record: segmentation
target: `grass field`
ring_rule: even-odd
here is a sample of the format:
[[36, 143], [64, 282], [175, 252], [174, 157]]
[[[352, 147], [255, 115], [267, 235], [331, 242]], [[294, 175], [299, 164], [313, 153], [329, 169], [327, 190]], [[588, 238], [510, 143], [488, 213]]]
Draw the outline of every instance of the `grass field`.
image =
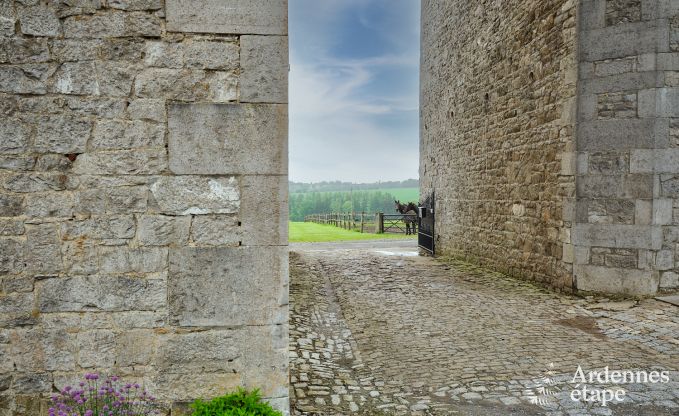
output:
[[417, 203], [419, 200], [419, 188], [388, 188], [384, 189], [379, 189], [375, 190], [385, 193], [389, 193], [393, 195], [397, 199], [404, 203], [411, 202]]
[[381, 234], [361, 233], [354, 231], [345, 230], [334, 226], [300, 222], [289, 222], [289, 242], [321, 242], [346, 241], [384, 239], [406, 239], [415, 238], [415, 236], [406, 236], [402, 234]]

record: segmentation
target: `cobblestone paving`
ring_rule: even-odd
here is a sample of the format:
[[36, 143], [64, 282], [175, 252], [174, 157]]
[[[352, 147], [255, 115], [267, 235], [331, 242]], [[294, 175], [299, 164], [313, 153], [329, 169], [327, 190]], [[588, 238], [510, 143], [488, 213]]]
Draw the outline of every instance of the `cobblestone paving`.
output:
[[[556, 294], [462, 263], [448, 263], [411, 255], [414, 248], [369, 248], [365, 245], [296, 245], [291, 254], [291, 395], [294, 415], [449, 415], [679, 415], [679, 307], [652, 300], [617, 302], [601, 299], [584, 299]], [[585, 373], [609, 366], [611, 370], [670, 370], [668, 383], [586, 383], [588, 389], [624, 388], [624, 401], [603, 406], [599, 403], [586, 403], [570, 400], [576, 384], [571, 382], [579, 364]]]

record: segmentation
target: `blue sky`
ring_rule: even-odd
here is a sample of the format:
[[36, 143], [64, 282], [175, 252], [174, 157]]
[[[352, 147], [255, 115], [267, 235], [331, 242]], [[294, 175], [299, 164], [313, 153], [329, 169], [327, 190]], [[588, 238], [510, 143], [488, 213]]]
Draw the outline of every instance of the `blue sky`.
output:
[[419, 17], [420, 0], [289, 0], [290, 54], [290, 181], [316, 182], [326, 180], [365, 182], [418, 178]]

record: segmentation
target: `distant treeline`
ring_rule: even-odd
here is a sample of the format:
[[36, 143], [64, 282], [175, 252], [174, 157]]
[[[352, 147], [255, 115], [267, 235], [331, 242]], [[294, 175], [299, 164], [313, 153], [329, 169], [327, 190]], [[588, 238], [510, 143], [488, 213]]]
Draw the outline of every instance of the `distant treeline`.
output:
[[291, 193], [289, 204], [291, 221], [303, 221], [306, 215], [314, 214], [338, 212], [359, 212], [363, 211], [369, 213], [381, 212], [388, 213], [395, 213], [394, 201], [395, 199], [393, 195], [381, 191], [371, 190], [359, 190], [361, 191], [343, 192], [321, 192]]
[[402, 181], [394, 181], [356, 184], [355, 183], [335, 181], [329, 182], [305, 183], [289, 182], [289, 189], [290, 193], [327, 192], [335, 192], [382, 189], [397, 188], [419, 188], [419, 181], [416, 179], [409, 179]]

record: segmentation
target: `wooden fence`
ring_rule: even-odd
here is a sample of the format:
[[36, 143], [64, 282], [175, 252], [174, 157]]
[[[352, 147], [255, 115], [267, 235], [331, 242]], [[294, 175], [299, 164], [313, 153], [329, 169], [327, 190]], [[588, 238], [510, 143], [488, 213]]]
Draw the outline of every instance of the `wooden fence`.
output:
[[357, 212], [351, 213], [337, 213], [317, 214], [307, 215], [303, 221], [320, 224], [331, 225], [348, 230], [358, 231], [362, 233], [406, 233], [406, 222], [408, 222], [413, 226], [413, 233], [416, 232], [417, 220], [416, 215], [402, 214], [392, 214]]

